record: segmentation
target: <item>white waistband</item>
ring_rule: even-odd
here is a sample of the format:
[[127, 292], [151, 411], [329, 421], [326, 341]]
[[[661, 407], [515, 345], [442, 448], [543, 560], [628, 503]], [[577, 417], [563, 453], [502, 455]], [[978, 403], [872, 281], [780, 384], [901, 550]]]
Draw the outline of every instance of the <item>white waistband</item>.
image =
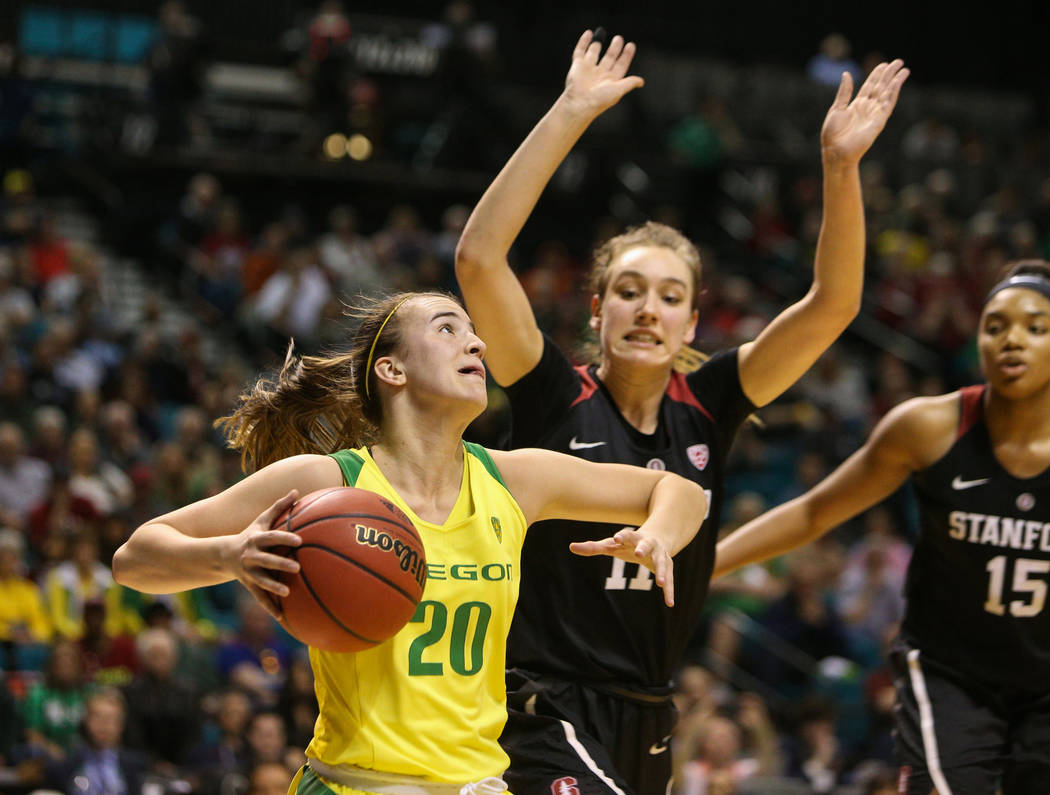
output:
[[327, 765], [313, 758], [308, 758], [309, 765], [318, 775], [349, 787], [378, 795], [497, 795], [507, 792], [507, 784], [499, 777], [489, 777], [476, 782], [460, 784], [432, 782], [416, 777], [363, 769], [346, 765], [335, 767]]

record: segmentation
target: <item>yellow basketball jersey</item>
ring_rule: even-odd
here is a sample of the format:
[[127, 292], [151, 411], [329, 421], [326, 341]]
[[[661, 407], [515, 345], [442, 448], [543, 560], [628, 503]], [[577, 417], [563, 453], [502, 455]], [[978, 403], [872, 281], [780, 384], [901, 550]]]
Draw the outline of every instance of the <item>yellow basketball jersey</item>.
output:
[[485, 449], [465, 442], [463, 480], [455, 508], [442, 526], [419, 519], [385, 478], [365, 448], [336, 453], [346, 484], [373, 491], [393, 501], [411, 518], [424, 543], [428, 572], [423, 598], [410, 622], [393, 638], [367, 651], [342, 654], [309, 649], [321, 713], [306, 755], [332, 767], [346, 765], [452, 783], [463, 783], [503, 774], [509, 760], [497, 742], [507, 718], [504, 675], [506, 639], [518, 594], [520, 552], [526, 528], [524, 516]]

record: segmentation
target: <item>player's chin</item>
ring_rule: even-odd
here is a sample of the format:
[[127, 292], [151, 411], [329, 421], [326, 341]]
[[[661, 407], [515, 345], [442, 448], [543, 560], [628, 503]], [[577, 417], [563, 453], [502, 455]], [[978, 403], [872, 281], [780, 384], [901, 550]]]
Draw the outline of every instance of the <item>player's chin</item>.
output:
[[625, 346], [615, 352], [615, 358], [620, 359], [623, 363], [635, 365], [642, 365], [654, 367], [670, 367], [673, 362], [673, 354], [661, 345], [653, 346]]
[[1050, 380], [1037, 381], [1031, 378], [1028, 372], [1015, 377], [1001, 377], [989, 379], [992, 386], [999, 395], [1010, 400], [1023, 400], [1039, 394], [1044, 395], [1050, 392]]

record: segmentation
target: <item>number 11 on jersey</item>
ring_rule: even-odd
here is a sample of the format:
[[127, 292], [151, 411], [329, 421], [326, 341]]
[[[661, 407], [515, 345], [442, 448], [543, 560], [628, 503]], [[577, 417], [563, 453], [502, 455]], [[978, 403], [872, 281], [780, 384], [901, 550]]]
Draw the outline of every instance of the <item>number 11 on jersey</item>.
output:
[[[649, 591], [653, 588], [654, 580], [652, 571], [640, 564], [630, 564], [638, 568], [633, 578], [628, 579], [626, 575], [627, 561], [615, 557], [612, 561], [612, 571], [605, 581], [605, 590], [624, 590]], [[711, 489], [703, 489], [707, 499], [707, 513], [704, 518], [710, 514], [712, 495]], [[628, 530], [636, 530], [636, 527], [628, 526], [621, 529]]]
[[647, 591], [652, 589], [654, 582], [651, 570], [640, 564], [630, 564], [638, 568], [635, 576], [628, 580], [626, 574], [627, 561], [615, 557], [612, 562], [612, 571], [605, 581], [605, 590], [621, 590], [625, 589]]

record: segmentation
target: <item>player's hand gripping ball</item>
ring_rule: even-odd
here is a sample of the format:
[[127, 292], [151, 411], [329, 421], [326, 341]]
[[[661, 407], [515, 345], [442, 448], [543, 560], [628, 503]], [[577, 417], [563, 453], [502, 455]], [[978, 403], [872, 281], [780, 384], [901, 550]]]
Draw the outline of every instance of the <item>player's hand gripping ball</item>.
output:
[[294, 637], [315, 648], [333, 652], [353, 652], [371, 648], [395, 635], [412, 618], [424, 590], [427, 573], [423, 544], [409, 517], [394, 504], [374, 492], [351, 487], [337, 487], [306, 494], [273, 522], [272, 528], [297, 533], [303, 539], [300, 546], [282, 550], [301, 564], [299, 573], [281, 572], [280, 579], [290, 590], [283, 598], [275, 597], [282, 611], [282, 623]]

